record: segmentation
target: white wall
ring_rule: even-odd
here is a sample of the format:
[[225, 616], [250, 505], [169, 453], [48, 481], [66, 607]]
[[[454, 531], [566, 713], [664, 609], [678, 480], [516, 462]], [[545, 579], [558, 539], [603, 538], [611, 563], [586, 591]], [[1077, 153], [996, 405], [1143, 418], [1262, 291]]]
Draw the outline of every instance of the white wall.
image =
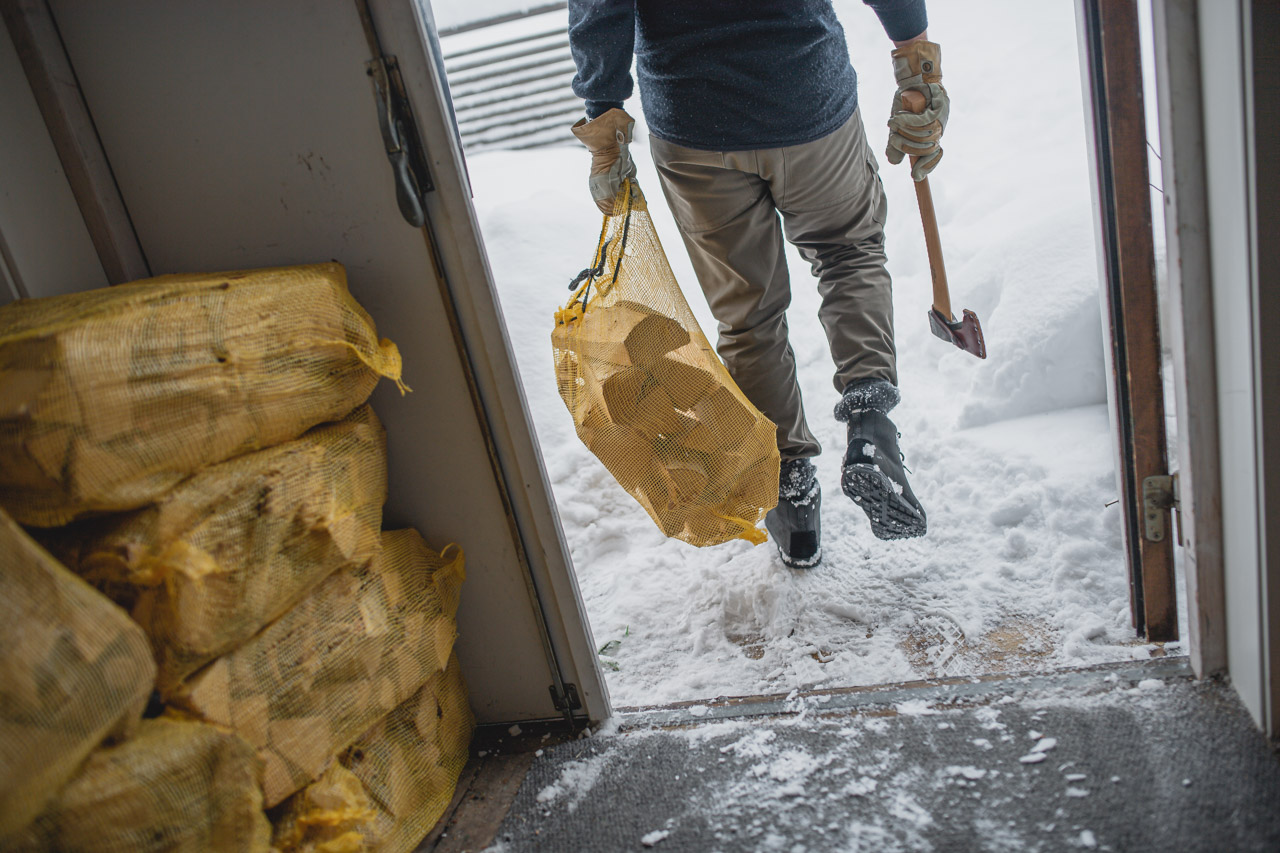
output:
[[1256, 431], [1254, 299], [1256, 272], [1253, 268], [1251, 235], [1256, 226], [1250, 208], [1251, 159], [1246, 143], [1250, 121], [1246, 108], [1248, 89], [1246, 80], [1247, 56], [1244, 37], [1247, 0], [1200, 2], [1200, 25], [1208, 206], [1215, 319], [1222, 485], [1223, 553], [1225, 578], [1228, 669], [1237, 692], [1259, 725], [1266, 727], [1269, 713], [1264, 672], [1264, 631], [1259, 512], [1259, 456]]
[[45, 296], [107, 286], [108, 282], [70, 188], [7, 29], [0, 24], [0, 129], [0, 306], [19, 296]]

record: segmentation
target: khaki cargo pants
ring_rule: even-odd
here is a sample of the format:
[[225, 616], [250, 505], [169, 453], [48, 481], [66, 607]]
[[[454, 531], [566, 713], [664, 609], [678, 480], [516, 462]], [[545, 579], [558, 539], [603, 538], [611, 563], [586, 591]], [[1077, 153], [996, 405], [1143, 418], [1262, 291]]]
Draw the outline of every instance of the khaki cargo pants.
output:
[[785, 314], [791, 297], [783, 240], [784, 235], [811, 265], [821, 299], [819, 313], [836, 367], [835, 384], [839, 392], [856, 379], [878, 378], [897, 383], [892, 320], [891, 280], [885, 268], [884, 231], [886, 200], [874, 156], [868, 146], [859, 110], [841, 128], [816, 141], [782, 148], [721, 152], [688, 148], [650, 136], [651, 149], [664, 192], [718, 327], [717, 351], [747, 398], [777, 425], [777, 441], [783, 460], [816, 456], [822, 448], [807, 426]]

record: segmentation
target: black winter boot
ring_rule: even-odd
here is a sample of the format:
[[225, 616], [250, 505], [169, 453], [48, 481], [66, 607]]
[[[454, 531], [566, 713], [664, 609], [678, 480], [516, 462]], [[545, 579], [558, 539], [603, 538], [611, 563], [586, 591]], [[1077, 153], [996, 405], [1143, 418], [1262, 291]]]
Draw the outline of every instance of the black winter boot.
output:
[[782, 561], [790, 568], [805, 569], [817, 566], [821, 560], [820, 531], [820, 512], [821, 496], [815, 468], [808, 458], [783, 461], [780, 472], [779, 500], [776, 507], [767, 514], [764, 525], [777, 546]]
[[860, 380], [849, 386], [835, 409], [835, 418], [848, 424], [848, 447], [842, 466], [842, 490], [867, 513], [874, 536], [881, 539], [899, 539], [923, 536], [927, 528], [926, 514], [910, 488], [897, 439], [901, 436], [887, 414], [900, 400], [899, 390], [886, 380]]

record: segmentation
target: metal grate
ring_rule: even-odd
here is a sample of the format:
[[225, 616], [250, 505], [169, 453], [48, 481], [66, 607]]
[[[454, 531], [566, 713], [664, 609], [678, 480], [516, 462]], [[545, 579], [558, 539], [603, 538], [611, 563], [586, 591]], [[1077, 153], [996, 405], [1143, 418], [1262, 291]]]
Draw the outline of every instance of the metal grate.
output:
[[461, 141], [468, 154], [495, 149], [522, 149], [575, 142], [569, 127], [583, 112], [583, 103], [569, 88], [575, 71], [568, 43], [566, 3], [561, 2], [440, 32], [440, 40]]

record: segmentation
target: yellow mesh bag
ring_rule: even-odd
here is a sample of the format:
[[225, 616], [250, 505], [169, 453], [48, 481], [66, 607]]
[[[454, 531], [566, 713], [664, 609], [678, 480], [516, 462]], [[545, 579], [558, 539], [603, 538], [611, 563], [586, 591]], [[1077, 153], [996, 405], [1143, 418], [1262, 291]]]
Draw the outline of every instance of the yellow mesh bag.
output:
[[767, 537], [758, 526], [778, 498], [779, 460], [774, 425], [750, 404], [726, 371], [702, 333], [673, 276], [638, 185], [627, 180], [617, 196], [613, 214], [606, 216], [594, 262], [566, 307], [557, 311], [552, 340], [559, 393], [572, 415], [578, 436], [666, 534], [700, 547], [740, 538], [759, 544]]
[[165, 276], [83, 293], [21, 301], [0, 308], [0, 503], [23, 525], [57, 526], [87, 513], [140, 508], [203, 466], [296, 437], [316, 424], [340, 418], [366, 400], [381, 375], [400, 381], [400, 356], [392, 342], [378, 339], [371, 319], [349, 294], [342, 265], [331, 263], [233, 273]]
[[155, 669], [145, 635], [121, 609], [62, 566], [24, 534], [8, 515], [0, 511], [0, 790], [0, 849], [7, 849], [3, 840], [34, 819], [90, 752], [111, 734], [126, 733], [136, 726], [151, 690]]
[[239, 736], [209, 725], [160, 718], [143, 722], [136, 737], [118, 746], [94, 752], [74, 780], [58, 796], [49, 807], [6, 851], [90, 851], [106, 853], [265, 853], [270, 849], [270, 826], [262, 810], [259, 763], [252, 748]]
[[288, 800], [275, 824], [274, 846], [282, 853], [327, 853], [338, 850], [376, 850], [380, 853], [406, 853], [415, 849], [448, 808], [459, 777], [469, 757], [469, 744], [475, 725], [457, 655], [453, 655], [446, 670], [435, 674], [417, 693], [361, 737], [319, 779]]
[[377, 849], [383, 840], [377, 828], [378, 811], [358, 777], [340, 763], [334, 761], [319, 778], [292, 796], [279, 807], [279, 814], [273, 821], [273, 851], [280, 853], [359, 853]]
[[387, 495], [386, 434], [370, 407], [362, 406], [341, 422], [314, 428], [296, 440], [214, 465], [184, 481], [149, 508], [125, 515], [88, 520], [49, 533], [50, 549], [76, 571], [129, 609], [150, 636], [159, 668], [158, 681], [162, 694], [207, 662], [243, 643], [298, 601], [319, 582], [338, 569], [369, 563], [380, 547], [381, 511]]
[[264, 790], [266, 804], [271, 807], [319, 776], [332, 757], [410, 696], [448, 661], [457, 630], [450, 608], [465, 573], [462, 551], [451, 545], [443, 554], [432, 553], [415, 530], [384, 532], [381, 552], [370, 565], [338, 571], [247, 643], [195, 673], [169, 696], [171, 704], [203, 720], [233, 728], [254, 746], [265, 763]]

